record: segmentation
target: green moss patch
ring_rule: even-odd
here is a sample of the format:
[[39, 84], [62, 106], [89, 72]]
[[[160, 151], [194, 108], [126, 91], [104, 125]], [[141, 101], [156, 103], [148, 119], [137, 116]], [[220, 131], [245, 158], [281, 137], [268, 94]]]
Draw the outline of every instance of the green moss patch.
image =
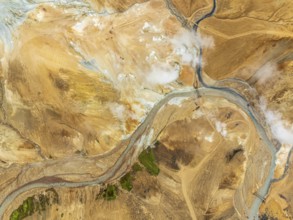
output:
[[[17, 209], [12, 212], [10, 216], [10, 220], [21, 220], [33, 214], [38, 211], [42, 211], [46, 210], [46, 207], [50, 205], [52, 203], [57, 203], [58, 201], [58, 195], [54, 189], [50, 189], [45, 191], [47, 193], [29, 197], [25, 200], [23, 202]], [[53, 194], [52, 196], [52, 192], [54, 192]]]
[[108, 201], [115, 200], [117, 198], [118, 194], [118, 187], [116, 185], [108, 184], [106, 187], [101, 189], [99, 193], [98, 195], [97, 193], [96, 200], [100, 199], [104, 198], [103, 199]]
[[143, 169], [139, 163], [134, 163], [132, 167], [132, 170], [134, 174], [137, 172], [144, 170]]
[[123, 176], [120, 180], [121, 187], [126, 190], [129, 191], [131, 191], [132, 187], [133, 189], [132, 181], [133, 177], [132, 177], [131, 173], [127, 173], [127, 174]]
[[146, 169], [151, 175], [157, 176], [159, 174], [160, 170], [156, 163], [155, 157], [152, 148], [147, 148], [140, 154], [138, 159], [139, 159], [140, 162]]
[[28, 197], [27, 199], [23, 201], [23, 202], [17, 209], [13, 211], [10, 217], [10, 220], [18, 220], [23, 219], [33, 214], [35, 210], [34, 207], [34, 198], [32, 197]]

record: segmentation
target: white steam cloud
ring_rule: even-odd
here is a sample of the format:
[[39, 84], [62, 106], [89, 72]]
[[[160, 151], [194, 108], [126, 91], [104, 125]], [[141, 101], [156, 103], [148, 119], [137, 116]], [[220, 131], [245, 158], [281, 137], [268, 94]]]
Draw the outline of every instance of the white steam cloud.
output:
[[197, 62], [197, 43], [198, 45], [196, 34], [193, 32], [186, 30], [185, 30], [180, 33], [176, 35], [175, 35], [173, 39], [171, 39], [171, 43], [173, 47], [173, 54], [177, 55], [180, 59], [182, 64], [185, 64], [194, 66]]
[[159, 84], [161, 85], [170, 83], [174, 81], [179, 77], [179, 73], [180, 69], [178, 65], [176, 64], [173, 66], [169, 64], [165, 63], [158, 63], [154, 65], [153, 66], [150, 73], [147, 76], [147, 81], [152, 84]]
[[274, 63], [269, 62], [264, 65], [255, 73], [255, 77], [257, 78], [259, 84], [263, 84], [264, 83], [268, 80], [270, 79], [279, 72], [276, 64]]
[[287, 122], [282, 120], [281, 114], [280, 113], [269, 110], [267, 108], [266, 102], [264, 98], [261, 98], [260, 102], [261, 108], [265, 116], [267, 122], [271, 129], [272, 133], [276, 139], [278, 139], [281, 144], [293, 146], [293, 125], [291, 125]]
[[[197, 64], [199, 60], [198, 57], [198, 53], [199, 43], [204, 48], [210, 48], [214, 46], [213, 38], [209, 37], [204, 37], [197, 34], [193, 31], [189, 31], [185, 29], [170, 39], [171, 45], [173, 50], [171, 54], [166, 58], [166, 63], [160, 62], [153, 64], [150, 73], [147, 74], [147, 81], [152, 84], [157, 84], [161, 85], [170, 83], [178, 79], [180, 73], [180, 69], [179, 64], [192, 66], [194, 69]], [[157, 61], [156, 53], [153, 50], [147, 58], [147, 61], [154, 60], [152, 61]], [[180, 63], [172, 65], [169, 63], [176, 63]]]
[[197, 34], [193, 31], [191, 31], [185, 30], [180, 33], [176, 35], [175, 36], [171, 41], [172, 44], [174, 49], [173, 52], [181, 58], [181, 64], [192, 65], [194, 68], [197, 63], [198, 65], [198, 54], [197, 52], [200, 44], [202, 48], [210, 48], [214, 47], [214, 41], [212, 37], [200, 36], [202, 35]]
[[201, 44], [202, 48], [207, 48], [211, 49], [214, 48], [215, 45], [214, 40], [211, 36], [204, 36], [200, 34], [198, 34], [197, 39]]
[[110, 110], [114, 117], [122, 121], [125, 120], [126, 114], [126, 110], [125, 106], [117, 103], [109, 103], [108, 106]]
[[227, 135], [227, 133], [226, 124], [219, 121], [216, 121], [215, 126], [216, 124], [216, 130], [224, 137], [228, 136]]

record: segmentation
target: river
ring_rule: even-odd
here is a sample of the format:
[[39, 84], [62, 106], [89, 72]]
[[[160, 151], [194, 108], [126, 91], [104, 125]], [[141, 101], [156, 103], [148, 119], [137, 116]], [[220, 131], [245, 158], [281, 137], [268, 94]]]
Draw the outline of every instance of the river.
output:
[[[258, 219], [258, 214], [259, 208], [262, 202], [262, 198], [265, 198], [269, 190], [271, 183], [273, 179], [276, 165], [276, 149], [274, 145], [267, 136], [265, 130], [256, 118], [256, 116], [253, 110], [250, 106], [250, 103], [240, 94], [234, 90], [224, 87], [218, 87], [210, 85], [203, 81], [202, 72], [202, 48], [200, 45], [199, 52], [199, 64], [196, 69], [196, 74], [198, 79], [200, 83], [204, 88], [208, 88], [212, 89], [216, 91], [224, 91], [231, 95], [235, 98], [240, 100], [248, 106], [249, 106], [247, 113], [256, 126], [258, 131], [264, 142], [270, 151], [272, 159], [271, 161], [269, 173], [266, 180], [257, 193], [261, 198], [260, 198], [256, 196], [248, 215], [249, 220], [254, 220]], [[200, 22], [209, 17], [213, 16], [216, 10], [217, 4], [217, 0], [213, 0], [213, 5], [211, 11], [195, 22], [194, 29], [197, 33]]]
[[[173, 92], [168, 94], [153, 107], [145, 119], [135, 131], [130, 138], [129, 144], [114, 165], [106, 172], [93, 181], [86, 181], [75, 183], [66, 181], [62, 182], [43, 183], [41, 180], [36, 180], [26, 184], [12, 192], [2, 201], [0, 208], [0, 215], [2, 217], [8, 205], [14, 201], [14, 199], [22, 193], [32, 189], [39, 188], [66, 187], [77, 187], [94, 185], [102, 183], [113, 178], [120, 171], [122, 174], [121, 168], [132, 155], [129, 155], [141, 137], [151, 125], [155, 116], [162, 106], [172, 99], [178, 97], [190, 97], [199, 95], [203, 96], [224, 98], [235, 104], [245, 112], [250, 118], [254, 124], [260, 136], [270, 151], [272, 158], [270, 167], [270, 171], [264, 183], [260, 188], [258, 192], [259, 195], [264, 198], [267, 194], [272, 180], [275, 168], [276, 152], [275, 146], [272, 143], [268, 137], [265, 130], [261, 124], [257, 119], [257, 115], [246, 99], [240, 94], [234, 90], [224, 87], [218, 87], [209, 85], [203, 80], [202, 73], [202, 48], [199, 44], [199, 64], [197, 65], [195, 73], [200, 83], [201, 87], [199, 88], [192, 88]], [[258, 211], [262, 201], [262, 200], [256, 196], [249, 213], [249, 220], [258, 219]], [[213, 6], [211, 11], [197, 21], [194, 26], [194, 30], [197, 32], [199, 23], [215, 13], [217, 4], [216, 0], [213, 0]]]

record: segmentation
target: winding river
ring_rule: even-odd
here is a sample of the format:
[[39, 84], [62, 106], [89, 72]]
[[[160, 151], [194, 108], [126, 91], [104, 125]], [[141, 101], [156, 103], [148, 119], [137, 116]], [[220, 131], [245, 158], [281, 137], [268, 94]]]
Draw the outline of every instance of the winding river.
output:
[[[229, 88], [209, 85], [203, 80], [202, 73], [202, 48], [199, 44], [199, 64], [197, 65], [195, 73], [200, 83], [201, 88], [191, 88], [172, 92], [168, 94], [153, 107], [145, 119], [135, 131], [130, 138], [129, 143], [127, 147], [113, 166], [103, 174], [96, 179], [92, 181], [74, 182], [70, 182], [62, 180], [47, 182], [41, 179], [30, 182], [22, 186], [9, 194], [2, 202], [0, 208], [0, 216], [3, 216], [4, 213], [9, 204], [13, 202], [19, 195], [29, 190], [37, 188], [68, 187], [79, 187], [100, 184], [106, 181], [117, 178], [118, 171], [122, 173], [121, 169], [132, 156], [132, 150], [137, 151], [142, 149], [137, 149], [137, 145], [142, 135], [146, 133], [152, 124], [154, 118], [160, 109], [173, 98], [182, 97], [196, 97], [200, 96], [224, 98], [229, 101], [235, 104], [245, 112], [250, 117], [263, 141], [269, 150], [272, 158], [270, 166], [270, 170], [264, 183], [260, 188], [258, 192], [258, 196], [265, 198], [269, 190], [271, 182], [272, 181], [275, 168], [276, 150], [274, 146], [267, 135], [265, 130], [261, 124], [257, 119], [257, 115], [246, 99], [240, 94]], [[248, 214], [250, 220], [258, 219], [258, 211], [262, 201], [259, 197], [256, 197]], [[196, 22], [193, 29], [197, 32], [199, 23], [215, 13], [217, 4], [216, 0], [213, 0], [213, 5], [212, 10]]]
[[[233, 102], [238, 104], [241, 102], [245, 103], [248, 108], [246, 112], [251, 119], [254, 123], [258, 131], [264, 142], [270, 151], [272, 159], [271, 161], [269, 173], [266, 180], [262, 186], [257, 193], [260, 197], [256, 197], [248, 214], [249, 220], [258, 219], [258, 211], [260, 206], [262, 202], [261, 198], [265, 198], [269, 190], [271, 183], [273, 180], [276, 163], [276, 149], [274, 145], [270, 140], [267, 135], [264, 128], [262, 127], [261, 123], [259, 123], [253, 110], [250, 106], [249, 102], [240, 94], [230, 88], [222, 87], [211, 86], [204, 82], [202, 75], [202, 48], [200, 45], [199, 52], [199, 64], [196, 69], [197, 76], [200, 83], [204, 88], [208, 88], [220, 92], [225, 92], [230, 95], [239, 100], [237, 102]], [[216, 10], [217, 0], [213, 0], [213, 5], [212, 10], [197, 21], [194, 26], [194, 30], [197, 32], [200, 22], [209, 17], [213, 16]], [[242, 106], [242, 110], [244, 110], [243, 108]]]

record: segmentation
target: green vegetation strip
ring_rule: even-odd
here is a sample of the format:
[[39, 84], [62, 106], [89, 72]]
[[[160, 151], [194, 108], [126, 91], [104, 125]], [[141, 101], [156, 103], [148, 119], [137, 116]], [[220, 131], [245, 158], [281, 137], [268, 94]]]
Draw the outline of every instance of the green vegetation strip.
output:
[[140, 162], [146, 169], [151, 175], [153, 175], [157, 176], [159, 174], [160, 170], [156, 163], [154, 153], [152, 148], [147, 148], [140, 154], [138, 159], [139, 159]]
[[[132, 167], [132, 170], [123, 176], [120, 180], [120, 187], [125, 190], [130, 191], [132, 190], [133, 186], [133, 180], [136, 173], [143, 170], [144, 169], [146, 169], [149, 174], [152, 175], [156, 176], [159, 174], [160, 170], [156, 163], [154, 154], [152, 148], [148, 148], [142, 152], [139, 156], [139, 160], [140, 164], [138, 163], [134, 163]], [[118, 194], [118, 188], [117, 186], [112, 184], [108, 184], [104, 189], [100, 191], [100, 193], [96, 196], [96, 200], [102, 198], [108, 201], [114, 200], [117, 198]], [[141, 163], [143, 167], [140, 165]]]
[[109, 184], [108, 186], [107, 184], [107, 188], [104, 191], [102, 195], [104, 199], [108, 201], [115, 200], [117, 196], [117, 193], [118, 189], [116, 185], [113, 185]]
[[123, 176], [120, 180], [121, 187], [126, 190], [129, 191], [131, 191], [132, 187], [133, 189], [132, 181], [133, 177], [132, 177], [131, 173], [127, 173], [127, 174]]
[[[57, 192], [53, 189], [49, 189], [45, 191], [49, 193], [50, 194], [46, 195], [41, 194], [37, 196], [29, 197], [25, 200], [23, 202], [17, 209], [12, 212], [10, 216], [10, 220], [21, 220], [33, 214], [38, 211], [44, 211], [49, 204], [50, 206], [50, 198], [54, 198], [53, 199], [52, 203], [57, 203], [58, 201], [58, 196]], [[50, 196], [53, 192], [53, 196], [51, 197]]]
[[112, 184], [109, 184], [105, 187], [107, 188], [102, 188], [99, 193], [98, 195], [97, 193], [96, 200], [103, 198], [103, 199], [108, 201], [115, 200], [117, 198], [118, 194], [118, 188], [117, 186]]
[[134, 174], [137, 172], [144, 170], [143, 169], [139, 163], [134, 163], [132, 167], [132, 170]]
[[33, 197], [29, 197], [24, 201], [23, 201], [22, 205], [20, 205], [17, 209], [13, 211], [10, 217], [10, 220], [20, 220], [33, 214], [34, 212], [34, 199]]
[[[149, 148], [145, 150], [139, 155], [139, 160], [140, 162], [151, 175], [155, 175], [156, 176], [158, 175], [160, 171], [155, 161], [155, 157], [152, 148]], [[139, 163], [135, 163], [132, 167], [132, 171], [124, 175], [120, 180], [120, 184], [122, 188], [128, 191], [131, 191], [133, 187], [132, 182], [135, 174], [138, 172], [143, 170], [143, 168]]]

